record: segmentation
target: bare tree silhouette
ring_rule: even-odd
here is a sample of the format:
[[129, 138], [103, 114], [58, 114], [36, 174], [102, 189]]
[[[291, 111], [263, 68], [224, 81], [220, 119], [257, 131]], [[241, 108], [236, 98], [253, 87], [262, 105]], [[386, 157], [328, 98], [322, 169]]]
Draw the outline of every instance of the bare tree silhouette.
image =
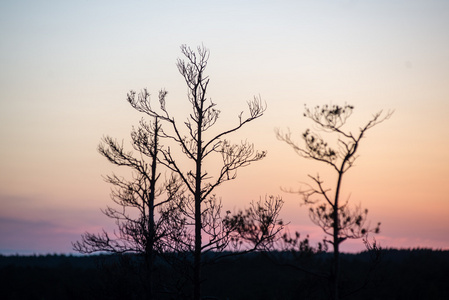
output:
[[340, 193], [344, 175], [354, 164], [357, 157], [356, 153], [362, 139], [368, 130], [391, 117], [392, 111], [385, 114], [381, 111], [375, 114], [364, 126], [359, 128], [359, 132], [355, 134], [343, 128], [347, 120], [352, 114], [354, 107], [350, 105], [323, 105], [311, 109], [305, 106], [304, 116], [312, 120], [317, 129], [326, 133], [337, 135], [337, 145], [332, 147], [319, 134], [308, 129], [302, 135], [305, 145], [301, 146], [292, 140], [290, 132], [284, 133], [276, 129], [276, 135], [278, 139], [287, 143], [302, 157], [323, 163], [331, 167], [337, 174], [336, 186], [334, 191], [324, 185], [324, 182], [319, 175], [314, 176], [309, 175], [313, 184], [306, 189], [298, 191], [303, 197], [304, 203], [308, 205], [310, 219], [326, 233], [332, 240], [324, 240], [333, 246], [333, 255], [332, 266], [329, 277], [331, 283], [332, 299], [339, 299], [340, 252], [339, 245], [347, 239], [354, 239], [365, 238], [369, 232], [379, 233], [380, 222], [373, 229], [367, 221], [368, 209], [363, 209], [359, 206], [350, 207], [348, 201], [342, 203]]
[[[249, 215], [244, 213], [232, 216], [228, 210], [225, 217], [221, 217], [222, 203], [213, 192], [216, 188], [225, 182], [236, 178], [238, 169], [265, 158], [266, 152], [254, 151], [254, 146], [246, 141], [239, 144], [233, 144], [224, 138], [249, 123], [261, 117], [266, 108], [260, 98], [256, 97], [248, 102], [249, 110], [249, 116], [245, 117], [242, 111], [238, 116], [236, 125], [226, 130], [213, 133], [211, 131], [219, 118], [220, 112], [216, 107], [215, 103], [208, 99], [206, 94], [209, 83], [209, 78], [205, 73], [209, 57], [209, 50], [202, 46], [195, 51], [184, 45], [180, 47], [185, 59], [178, 59], [177, 64], [178, 70], [184, 79], [188, 89], [187, 97], [193, 109], [185, 122], [178, 122], [169, 112], [166, 107], [167, 92], [163, 89], [159, 93], [159, 99], [160, 109], [154, 110], [150, 103], [150, 93], [145, 89], [136, 96], [136, 91], [130, 91], [128, 95], [128, 101], [136, 109], [150, 116], [159, 118], [167, 124], [170, 129], [161, 131], [161, 136], [169, 140], [179, 146], [178, 153], [182, 153], [186, 159], [175, 159], [175, 155], [170, 147], [163, 150], [161, 162], [169, 169], [178, 175], [186, 187], [187, 194], [178, 198], [178, 206], [186, 217], [187, 222], [193, 226], [192, 238], [185, 236], [184, 249], [193, 251], [193, 281], [194, 285], [193, 298], [197, 300], [201, 299], [201, 267], [203, 263], [203, 253], [210, 251], [222, 251], [238, 238], [233, 234], [242, 233], [241, 230], [252, 228], [249, 224], [256, 225], [260, 235], [252, 234], [247, 235], [255, 247], [261, 246], [270, 241], [282, 225], [277, 219], [279, 210], [282, 205], [282, 200], [277, 197], [265, 199], [265, 203], [255, 204], [256, 209], [249, 210]], [[204, 163], [213, 154], [221, 158], [221, 165], [216, 168], [215, 174], [211, 175], [205, 168]], [[265, 204], [269, 206], [274, 205], [275, 209], [267, 208]], [[191, 161], [191, 167], [185, 166]], [[244, 241], [245, 236], [239, 236]]]
[[[144, 259], [145, 271], [142, 286], [146, 293], [147, 299], [154, 299], [153, 276], [153, 270], [155, 255], [163, 250], [168, 236], [179, 235], [184, 231], [183, 224], [172, 220], [180, 219], [175, 216], [178, 212], [170, 203], [176, 194], [180, 192], [180, 181], [173, 176], [163, 184], [158, 184], [161, 174], [157, 171], [158, 157], [161, 148], [159, 141], [161, 126], [158, 118], [154, 118], [154, 122], [147, 123], [142, 119], [137, 129], [133, 128], [131, 135], [133, 148], [139, 153], [136, 158], [131, 151], [126, 151], [122, 143], [108, 136], [104, 137], [98, 147], [99, 153], [115, 165], [129, 167], [132, 171], [131, 179], [126, 179], [113, 174], [105, 177], [105, 181], [115, 186], [111, 193], [111, 198], [117, 207], [109, 206], [102, 212], [108, 217], [114, 220], [118, 228], [112, 235], [105, 230], [101, 233], [84, 233], [80, 241], [73, 243], [74, 250], [83, 253], [105, 252], [117, 254], [134, 253], [141, 255]], [[159, 213], [156, 217], [157, 209]]]

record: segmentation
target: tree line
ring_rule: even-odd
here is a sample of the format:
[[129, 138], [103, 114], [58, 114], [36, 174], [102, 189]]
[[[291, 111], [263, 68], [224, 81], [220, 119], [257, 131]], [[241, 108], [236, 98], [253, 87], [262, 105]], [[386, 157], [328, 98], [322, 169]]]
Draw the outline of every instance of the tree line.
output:
[[[131, 151], [115, 138], [105, 135], [98, 147], [98, 152], [114, 165], [131, 169], [132, 175], [126, 178], [115, 174], [106, 176], [105, 180], [113, 186], [111, 197], [114, 204], [103, 210], [104, 214], [115, 221], [117, 228], [116, 232], [84, 233], [80, 240], [73, 243], [73, 249], [84, 254], [102, 252], [118, 254], [124, 269], [139, 264], [139, 273], [133, 284], [139, 283], [146, 299], [159, 299], [162, 293], [175, 294], [183, 287], [190, 286], [183, 299], [204, 299], [202, 284], [206, 278], [204, 271], [211, 264], [252, 252], [272, 253], [269, 258], [278, 264], [291, 264], [290, 259], [272, 254], [276, 251], [286, 251], [300, 259], [328, 251], [329, 244], [334, 252], [328, 263], [330, 268], [324, 270], [317, 265], [293, 264], [293, 268], [322, 279], [328, 283], [331, 299], [339, 299], [341, 282], [340, 244], [347, 239], [362, 239], [373, 255], [373, 263], [378, 262], [380, 250], [375, 240], [368, 241], [368, 233], [378, 233], [380, 224], [372, 228], [367, 221], [367, 210], [341, 200], [340, 192], [344, 175], [353, 166], [360, 143], [368, 130], [388, 119], [393, 112], [378, 112], [355, 133], [343, 127], [355, 108], [351, 105], [325, 105], [312, 108], [305, 107], [304, 116], [310, 119], [316, 131], [308, 129], [302, 134], [303, 144], [296, 143], [289, 132], [276, 131], [277, 138], [293, 148], [299, 156], [327, 165], [338, 175], [334, 190], [318, 175], [310, 177], [312, 185], [298, 192], [309, 209], [310, 219], [329, 237], [316, 245], [310, 245], [308, 238], [301, 239], [300, 234], [289, 235], [286, 224], [280, 217], [283, 201], [280, 196], [268, 195], [250, 203], [249, 208], [235, 213], [224, 211], [222, 202], [215, 192], [218, 187], [236, 178], [238, 170], [266, 158], [266, 151], [257, 151], [250, 142], [232, 143], [229, 139], [232, 134], [262, 117], [268, 106], [258, 96], [247, 102], [249, 111], [238, 113], [234, 124], [223, 130], [215, 129], [221, 112], [207, 94], [210, 79], [206, 73], [210, 52], [203, 46], [194, 50], [184, 45], [180, 47], [184, 58], [177, 61], [177, 67], [187, 86], [187, 96], [191, 109], [184, 120], [177, 120], [167, 107], [168, 91], [159, 90], [156, 106], [151, 99], [147, 88], [138, 93], [132, 90], [126, 95], [130, 106], [145, 116], [131, 132]], [[157, 263], [161, 261], [178, 275], [176, 282], [155, 280], [158, 275]], [[319, 132], [338, 136], [336, 144], [328, 143]], [[137, 254], [140, 259], [129, 259], [128, 253]]]
[[[139, 281], [137, 269], [138, 265], [125, 265], [120, 257], [140, 257], [136, 254], [72, 256], [54, 254], [50, 255], [21, 256], [17, 255], [4, 256], [0, 255], [0, 297], [5, 300], [22, 299], [53, 299], [57, 300], [80, 299], [142, 299], [145, 292]], [[304, 272], [299, 272], [290, 266], [273, 263], [269, 256], [258, 251], [239, 257], [229, 257], [215, 264], [205, 266], [203, 273], [205, 277], [202, 287], [203, 298], [242, 300], [251, 299], [283, 299], [287, 300], [300, 299], [329, 299], [329, 288], [326, 280]], [[449, 263], [449, 251], [443, 251], [427, 249], [410, 249], [406, 250], [382, 249], [382, 260], [371, 274], [369, 283], [357, 293], [347, 294], [346, 299], [411, 299], [449, 299], [448, 273]], [[352, 291], [354, 286], [363, 286], [367, 272], [372, 267], [369, 250], [356, 254], [341, 253], [342, 274], [341, 279], [341, 292]], [[160, 288], [159, 282], [170, 280], [173, 284], [180, 283], [182, 275], [171, 271], [171, 267], [163, 262], [163, 259], [157, 258], [155, 283], [158, 299], [186, 299], [191, 286], [178, 286], [175, 294], [164, 293]], [[302, 259], [301, 263], [326, 271], [333, 253], [322, 253]], [[289, 252], [277, 253], [292, 264], [300, 263]]]

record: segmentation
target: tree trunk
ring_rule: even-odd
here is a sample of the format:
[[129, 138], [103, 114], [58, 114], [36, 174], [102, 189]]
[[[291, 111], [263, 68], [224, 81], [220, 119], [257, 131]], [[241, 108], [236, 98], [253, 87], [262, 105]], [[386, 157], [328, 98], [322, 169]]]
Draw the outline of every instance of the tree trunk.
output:
[[146, 277], [145, 277], [147, 281], [146, 286], [146, 299], [149, 300], [153, 300], [155, 299], [154, 295], [153, 282], [153, 270], [154, 256], [151, 250], [149, 253], [146, 253], [145, 261], [146, 265]]
[[332, 299], [334, 300], [338, 300], [339, 298], [339, 270], [340, 266], [339, 251], [339, 247], [338, 236], [336, 241], [334, 235], [334, 249], [332, 266], [331, 281], [331, 285]]
[[339, 196], [342, 179], [344, 167], [347, 160], [344, 160], [341, 167], [339, 172], [335, 195], [333, 209], [333, 247], [334, 249], [331, 274], [331, 278], [332, 298], [334, 300], [339, 300], [339, 279], [340, 259], [339, 246], [340, 242], [339, 235]]
[[202, 246], [201, 239], [201, 203], [202, 202], [195, 200], [195, 239], [194, 262], [194, 300], [201, 300], [201, 253], [202, 255], [201, 246]]
[[202, 181], [202, 125], [203, 120], [202, 118], [203, 108], [202, 101], [199, 110], [198, 128], [197, 139], [196, 171], [195, 178], [195, 196], [194, 194], [195, 202], [195, 238], [194, 261], [194, 300], [201, 300], [201, 273], [202, 239], [202, 218], [201, 220], [202, 213], [201, 211], [202, 193], [201, 187]]
[[154, 211], [155, 195], [157, 176], [156, 170], [157, 166], [158, 142], [159, 127], [158, 123], [158, 119], [156, 116], [155, 120], [154, 131], [153, 152], [151, 166], [150, 191], [149, 193], [148, 206], [148, 222], [146, 248], [145, 250], [146, 260], [147, 285], [147, 294], [146, 296], [147, 300], [154, 299], [153, 269], [154, 263], [154, 248], [155, 234]]

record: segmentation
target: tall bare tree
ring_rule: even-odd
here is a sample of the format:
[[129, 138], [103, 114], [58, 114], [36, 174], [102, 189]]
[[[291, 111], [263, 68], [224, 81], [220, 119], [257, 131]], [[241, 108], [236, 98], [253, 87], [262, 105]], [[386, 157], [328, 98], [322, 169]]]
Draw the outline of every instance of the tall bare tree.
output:
[[[167, 236], [182, 233], [184, 227], [178, 222], [173, 222], [176, 218], [170, 215], [176, 214], [177, 210], [171, 209], [173, 205], [168, 205], [180, 188], [179, 183], [174, 176], [163, 184], [158, 184], [161, 174], [157, 171], [158, 159], [158, 154], [161, 148], [159, 141], [161, 126], [158, 118], [154, 118], [154, 122], [147, 123], [142, 119], [139, 127], [131, 131], [132, 146], [138, 153], [137, 157], [130, 151], [125, 150], [123, 144], [108, 136], [104, 137], [98, 147], [99, 153], [115, 165], [128, 167], [132, 172], [131, 180], [113, 174], [105, 177], [105, 181], [115, 186], [111, 193], [111, 198], [117, 206], [109, 206], [102, 212], [108, 217], [114, 220], [118, 228], [112, 235], [105, 230], [101, 233], [84, 233], [80, 241], [73, 243], [74, 250], [83, 253], [105, 252], [117, 254], [134, 253], [144, 256], [145, 274], [143, 281], [143, 290], [146, 290], [147, 299], [154, 299], [153, 278], [153, 268], [155, 255], [164, 249]], [[160, 214], [155, 218], [158, 209]]]
[[347, 239], [357, 239], [365, 237], [370, 232], [379, 233], [380, 222], [373, 229], [367, 221], [368, 210], [358, 206], [351, 208], [348, 201], [341, 201], [341, 189], [344, 175], [354, 164], [361, 140], [365, 136], [367, 131], [390, 117], [393, 112], [389, 112], [385, 114], [381, 111], [373, 115], [371, 119], [355, 133], [343, 128], [347, 120], [352, 114], [354, 107], [350, 105], [323, 105], [311, 109], [306, 106], [304, 116], [312, 120], [315, 127], [320, 131], [338, 136], [336, 144], [332, 146], [317, 133], [307, 129], [303, 134], [304, 146], [300, 146], [292, 140], [290, 132], [284, 134], [277, 129], [276, 134], [278, 139], [287, 143], [302, 157], [326, 164], [334, 170], [337, 176], [335, 190], [326, 187], [320, 176], [309, 175], [313, 184], [306, 189], [300, 191], [305, 204], [309, 205], [309, 215], [313, 223], [319, 226], [331, 239], [327, 240], [333, 247], [333, 254], [332, 267], [330, 273], [331, 290], [333, 299], [339, 299], [340, 251], [340, 244]]
[[[193, 108], [186, 121], [180, 123], [171, 115], [166, 107], [167, 92], [163, 89], [159, 93], [159, 99], [160, 109], [155, 110], [150, 103], [150, 96], [146, 88], [136, 96], [136, 91], [131, 91], [128, 95], [128, 100], [134, 108], [150, 116], [156, 117], [167, 123], [170, 131], [163, 129], [162, 136], [170, 140], [179, 146], [180, 152], [188, 159], [177, 160], [174, 153], [170, 147], [162, 151], [164, 165], [179, 176], [185, 185], [188, 193], [179, 204], [194, 226], [192, 250], [194, 254], [193, 273], [194, 290], [193, 294], [195, 300], [199, 300], [201, 296], [201, 275], [202, 253], [211, 250], [223, 250], [229, 243], [231, 237], [230, 232], [235, 231], [241, 223], [242, 219], [231, 217], [228, 212], [227, 217], [220, 219], [222, 205], [213, 192], [219, 186], [223, 183], [236, 178], [238, 169], [260, 160], [266, 156], [266, 151], [259, 152], [255, 150], [253, 145], [243, 141], [239, 144], [234, 144], [223, 138], [262, 116], [266, 108], [260, 99], [256, 97], [248, 102], [249, 110], [249, 116], [244, 116], [243, 111], [238, 115], [237, 124], [226, 130], [217, 132], [211, 132], [220, 116], [220, 111], [216, 108], [216, 104], [207, 98], [207, 90], [209, 83], [209, 78], [205, 73], [209, 57], [209, 50], [204, 47], [198, 47], [196, 51], [184, 45], [180, 47], [185, 59], [178, 59], [177, 66], [187, 85], [187, 98]], [[222, 158], [213, 174], [207, 171], [203, 163], [214, 155]], [[269, 240], [268, 235], [275, 232], [267, 231], [259, 236], [259, 240]], [[281, 204], [281, 199], [275, 197], [276, 203]], [[271, 218], [271, 222], [276, 222], [276, 218]], [[186, 167], [188, 161], [192, 163]], [[260, 241], [254, 244], [261, 245]]]

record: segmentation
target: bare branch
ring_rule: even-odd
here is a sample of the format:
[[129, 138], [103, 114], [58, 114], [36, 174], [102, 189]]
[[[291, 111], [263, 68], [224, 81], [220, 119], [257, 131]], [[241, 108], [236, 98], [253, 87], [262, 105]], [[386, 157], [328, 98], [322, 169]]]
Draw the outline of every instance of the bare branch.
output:
[[[331, 272], [329, 276], [332, 283], [333, 299], [338, 299], [340, 265], [339, 260], [339, 245], [347, 239], [356, 239], [365, 238], [369, 232], [379, 233], [380, 222], [373, 229], [367, 221], [368, 210], [362, 210], [360, 206], [350, 208], [347, 202], [341, 205], [340, 200], [340, 194], [343, 176], [353, 165], [357, 157], [356, 154], [361, 140], [369, 129], [390, 118], [393, 112], [388, 112], [384, 115], [381, 111], [377, 113], [363, 126], [359, 128], [359, 133], [355, 135], [350, 131], [343, 129], [347, 120], [352, 114], [354, 106], [345, 104], [344, 106], [334, 105], [317, 106], [312, 109], [305, 106], [304, 116], [312, 120], [313, 124], [321, 132], [337, 134], [337, 147], [332, 147], [318, 134], [308, 129], [303, 133], [304, 146], [300, 146], [292, 141], [290, 132], [285, 134], [276, 129], [276, 135], [278, 139], [287, 143], [302, 157], [330, 165], [337, 174], [337, 181], [333, 196], [329, 195], [330, 190], [324, 188], [323, 181], [317, 176], [309, 176], [313, 181], [316, 187], [311, 187], [301, 193], [304, 199], [304, 203], [309, 205], [309, 216], [312, 222], [321, 228], [325, 234], [332, 238], [325, 242], [333, 245], [333, 256]], [[311, 200], [311, 196], [318, 196], [318, 199]]]

